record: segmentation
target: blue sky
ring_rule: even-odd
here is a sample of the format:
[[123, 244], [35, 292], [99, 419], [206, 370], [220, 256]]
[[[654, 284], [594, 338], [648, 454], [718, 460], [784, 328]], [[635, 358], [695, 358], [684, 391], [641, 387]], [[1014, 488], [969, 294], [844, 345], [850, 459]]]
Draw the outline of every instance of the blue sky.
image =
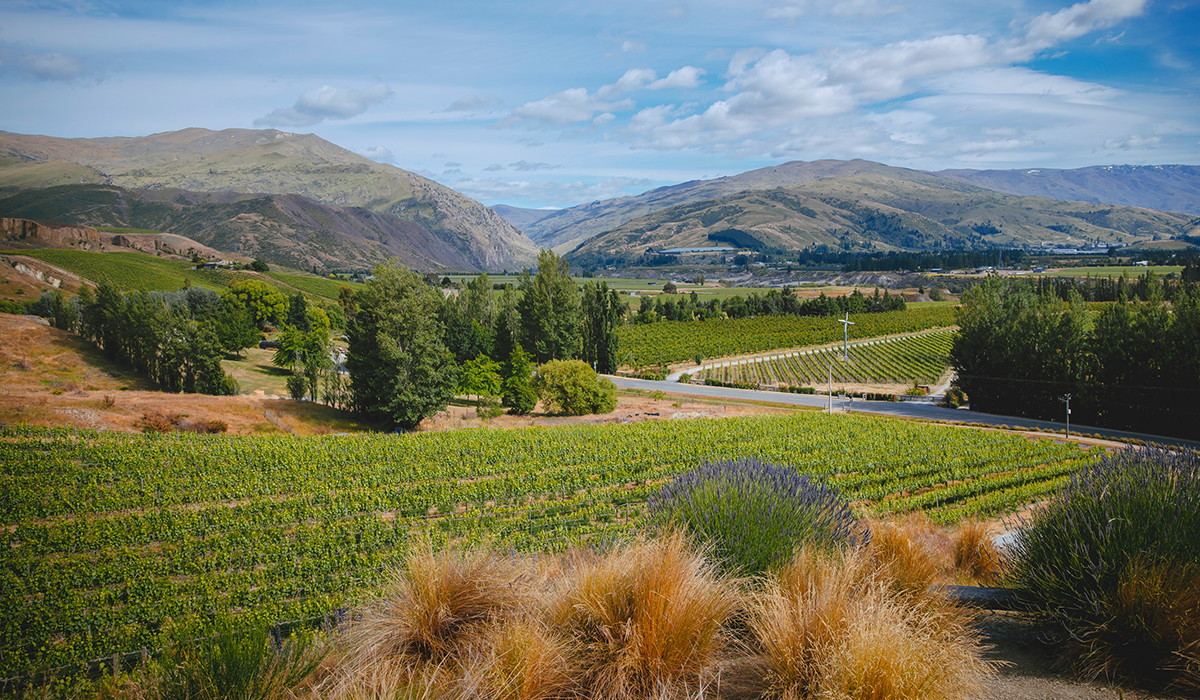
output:
[[186, 128], [272, 128], [320, 136], [351, 150], [432, 178], [486, 203], [559, 208], [688, 180], [729, 175], [790, 160], [863, 158], [913, 168], [1066, 168], [1107, 164], [1200, 164], [1200, 0], [1096, 0], [1075, 4], [1037, 0], [946, 1], [838, 0], [646, 1], [517, 0], [508, 2], [213, 2], [5, 1], [0, 8], [0, 130], [66, 137], [132, 136]]

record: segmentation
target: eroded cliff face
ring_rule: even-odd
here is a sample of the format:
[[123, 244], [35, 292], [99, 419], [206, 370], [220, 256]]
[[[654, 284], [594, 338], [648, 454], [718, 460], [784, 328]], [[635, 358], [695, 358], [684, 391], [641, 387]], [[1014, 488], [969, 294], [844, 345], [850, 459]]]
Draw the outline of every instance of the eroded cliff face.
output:
[[91, 251], [99, 251], [101, 246], [101, 237], [95, 228], [45, 221], [41, 221], [13, 218], [0, 218], [0, 240], [14, 244], [18, 247], [43, 247], [66, 248]]

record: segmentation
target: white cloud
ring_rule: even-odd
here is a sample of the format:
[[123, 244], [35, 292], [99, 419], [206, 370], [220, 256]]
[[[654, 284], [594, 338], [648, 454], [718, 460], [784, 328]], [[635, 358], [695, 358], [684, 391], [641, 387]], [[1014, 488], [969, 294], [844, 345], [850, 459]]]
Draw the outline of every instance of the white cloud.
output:
[[612, 177], [597, 183], [587, 183], [580, 181], [562, 183], [551, 181], [508, 181], [490, 178], [476, 179], [462, 179], [450, 184], [455, 190], [485, 203], [499, 201], [523, 201], [531, 204], [559, 206], [564, 202], [574, 203], [607, 199], [628, 195], [631, 190], [640, 190], [655, 184], [653, 180], [622, 177]]
[[653, 82], [645, 87], [649, 90], [659, 90], [673, 88], [697, 88], [701, 83], [701, 77], [706, 74], [705, 70], [691, 66], [685, 66], [679, 69], [671, 71], [667, 77]]
[[635, 68], [627, 71], [616, 83], [603, 86], [596, 91], [597, 96], [606, 99], [616, 94], [638, 90], [657, 78], [655, 71], [644, 68]]
[[83, 77], [89, 73], [84, 62], [77, 58], [66, 54], [55, 52], [48, 53], [25, 53], [18, 56], [15, 64], [22, 73], [39, 80], [64, 81], [72, 81]]
[[1104, 148], [1124, 150], [1149, 147], [1160, 143], [1162, 139], [1158, 136], [1144, 137], [1140, 135], [1134, 134], [1116, 139], [1109, 139], [1104, 142]]
[[640, 41], [634, 40], [624, 40], [621, 46], [621, 53], [637, 52], [641, 53], [647, 50], [646, 44]]
[[790, 24], [808, 12], [810, 8], [810, 3], [806, 0], [794, 0], [784, 5], [769, 8], [764, 12], [764, 16], [768, 19], [781, 19], [786, 21]]
[[633, 100], [623, 100], [615, 102], [605, 102], [597, 95], [592, 95], [584, 88], [572, 88], [533, 102], [529, 102], [515, 109], [510, 116], [495, 125], [500, 128], [523, 122], [556, 125], [567, 125], [590, 120], [597, 113], [627, 111], [634, 108]]
[[[1045, 13], [1016, 28], [1017, 38], [994, 42], [976, 34], [954, 34], [855, 49], [831, 48], [797, 56], [780, 49], [768, 52], [758, 48], [739, 51], [730, 60], [724, 88], [733, 96], [716, 102], [700, 113], [660, 122], [662, 111], [639, 111], [631, 128], [636, 145], [662, 149], [702, 146], [737, 150], [749, 147], [749, 141], [774, 142], [789, 141], [798, 131], [797, 122], [854, 114], [868, 106], [910, 96], [920, 91], [959, 90], [967, 92], [1000, 88], [988, 82], [965, 84], [959, 77], [979, 78], [972, 70], [1003, 67], [1032, 58], [1035, 54], [1056, 44], [1111, 25], [1141, 12], [1145, 0], [1090, 0], [1053, 13]], [[1099, 103], [1120, 93], [1109, 88], [1067, 80], [1056, 85], [1044, 84], [1040, 87], [1066, 100], [1082, 103]], [[1030, 71], [1019, 76], [1024, 81], [1037, 74]], [[1006, 73], [1003, 77], [1011, 81], [1016, 76]]]
[[326, 85], [303, 92], [292, 108], [279, 108], [253, 122], [257, 126], [288, 127], [312, 126], [328, 119], [348, 119], [363, 113], [370, 107], [393, 95], [387, 84], [379, 83], [364, 90], [358, 90], [344, 87], [336, 88]]
[[1121, 21], [1142, 14], [1146, 0], [1092, 0], [1085, 3], [1078, 3], [1054, 13], [1046, 12], [1030, 21], [1025, 27], [1025, 38], [1015, 48], [1033, 53], [1079, 37], [1096, 30], [1110, 27]]
[[378, 162], [395, 164], [395, 159], [391, 150], [385, 147], [379, 146], [369, 146], [356, 150], [359, 154]]

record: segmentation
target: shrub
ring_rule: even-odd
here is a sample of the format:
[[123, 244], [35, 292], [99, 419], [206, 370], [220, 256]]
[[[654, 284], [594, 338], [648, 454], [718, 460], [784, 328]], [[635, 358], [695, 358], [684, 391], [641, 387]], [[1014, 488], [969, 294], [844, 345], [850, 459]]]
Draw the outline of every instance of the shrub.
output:
[[968, 520], [959, 524], [953, 543], [954, 568], [974, 581], [986, 583], [993, 582], [998, 578], [1001, 561], [1001, 557], [986, 524], [977, 520]]
[[1067, 645], [1066, 657], [1082, 675], [1200, 689], [1200, 495], [1200, 454], [1195, 452], [1129, 448], [1105, 457], [1079, 471], [1046, 507], [1037, 511], [1013, 544], [1009, 580], [1046, 614], [1059, 621], [1072, 643]]
[[835, 488], [785, 466], [778, 466], [750, 458], [739, 460], [704, 462], [698, 468], [679, 476], [648, 501], [653, 520], [683, 527], [711, 545], [713, 556], [728, 570], [748, 575], [760, 573], [773, 566], [789, 561], [795, 549], [806, 542], [824, 548], [845, 546], [855, 541], [853, 515]]
[[141, 429], [143, 433], [166, 433], [174, 431], [176, 427], [183, 421], [184, 417], [178, 414], [165, 414], [159, 411], [145, 412], [135, 425]]
[[303, 400], [307, 394], [308, 390], [308, 385], [305, 377], [301, 374], [293, 373], [286, 378], [286, 387], [290, 397], [295, 400]]
[[533, 382], [533, 387], [546, 406], [548, 412], [575, 415], [612, 412], [616, 406], [615, 386], [609, 379], [598, 377], [590, 366], [580, 360], [553, 360], [540, 366]]

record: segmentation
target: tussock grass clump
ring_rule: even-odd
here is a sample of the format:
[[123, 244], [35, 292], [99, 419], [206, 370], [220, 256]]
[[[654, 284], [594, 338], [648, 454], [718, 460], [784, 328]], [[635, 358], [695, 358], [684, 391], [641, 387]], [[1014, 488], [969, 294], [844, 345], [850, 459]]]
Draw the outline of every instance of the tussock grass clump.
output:
[[704, 462], [698, 468], [677, 477], [649, 501], [649, 511], [655, 521], [684, 529], [712, 547], [711, 555], [728, 571], [741, 575], [755, 575], [787, 562], [803, 543], [832, 548], [847, 546], [855, 542], [855, 518], [837, 490], [821, 481], [799, 473], [790, 467], [765, 463], [753, 458], [737, 460]]
[[924, 597], [941, 572], [931, 542], [935, 528], [923, 514], [909, 514], [899, 521], [883, 520], [868, 520], [872, 537], [866, 550], [883, 576], [896, 590], [912, 596]]
[[486, 550], [454, 551], [434, 551], [428, 540], [416, 544], [402, 568], [377, 600], [363, 609], [361, 620], [356, 621], [344, 635], [345, 652], [330, 692], [347, 698], [408, 687], [408, 692], [431, 692], [431, 688], [450, 687], [454, 667], [467, 657], [489, 626], [518, 612], [528, 586], [522, 586], [522, 570], [511, 560]]
[[493, 700], [547, 700], [571, 696], [576, 689], [568, 644], [562, 636], [546, 627], [541, 621], [528, 616], [510, 619], [488, 630], [479, 649], [461, 665], [462, 680], [459, 685], [463, 697], [486, 698]]
[[1083, 469], [1044, 507], [1036, 512], [1013, 544], [1009, 581], [1063, 626], [1068, 661], [1085, 677], [1101, 677], [1177, 688], [1200, 689], [1200, 521], [1200, 453], [1149, 448], [1121, 450]]
[[991, 666], [981, 658], [978, 638], [968, 627], [970, 618], [943, 600], [931, 597], [913, 601], [888, 573], [891, 569], [858, 550], [830, 553], [806, 548], [787, 566], [770, 573], [751, 605], [750, 626], [766, 668], [770, 695], [790, 700], [813, 697], [882, 700], [892, 698], [958, 699], [971, 697], [980, 689], [980, 680], [991, 673]]
[[953, 562], [955, 570], [975, 581], [986, 583], [992, 583], [998, 580], [1002, 561], [1001, 555], [986, 524], [977, 520], [968, 520], [959, 524], [953, 539]]
[[721, 626], [740, 604], [737, 590], [707, 566], [704, 559], [691, 550], [687, 538], [676, 532], [620, 548], [604, 556], [579, 558], [550, 595], [544, 613], [548, 626], [570, 639], [579, 687], [586, 688], [588, 697], [622, 700], [682, 697], [701, 686], [716, 666], [725, 642]]

